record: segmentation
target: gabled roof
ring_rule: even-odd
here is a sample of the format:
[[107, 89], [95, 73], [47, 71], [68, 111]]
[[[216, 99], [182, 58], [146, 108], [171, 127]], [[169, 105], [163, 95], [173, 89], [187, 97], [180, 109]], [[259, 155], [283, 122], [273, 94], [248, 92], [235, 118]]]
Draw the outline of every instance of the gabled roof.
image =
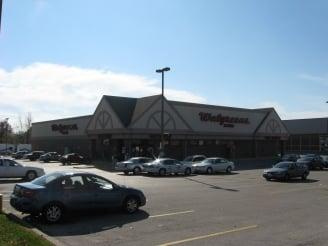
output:
[[130, 124], [135, 108], [137, 102], [136, 98], [123, 97], [111, 96], [104, 96], [104, 99], [109, 103], [116, 114], [120, 119], [123, 125], [126, 127]]

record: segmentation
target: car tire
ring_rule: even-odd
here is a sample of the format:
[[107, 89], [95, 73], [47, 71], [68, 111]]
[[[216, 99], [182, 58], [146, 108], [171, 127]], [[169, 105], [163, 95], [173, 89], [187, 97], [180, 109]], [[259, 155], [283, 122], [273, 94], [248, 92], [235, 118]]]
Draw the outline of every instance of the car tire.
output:
[[43, 217], [47, 223], [53, 224], [58, 222], [62, 219], [64, 212], [64, 208], [61, 204], [57, 203], [50, 203], [43, 208], [42, 213]]
[[138, 198], [133, 196], [131, 196], [126, 198], [123, 204], [123, 210], [128, 213], [131, 214], [136, 212], [137, 211], [138, 211], [140, 203]]
[[35, 179], [36, 177], [37, 179], [37, 173], [34, 171], [28, 171], [25, 176], [25, 178], [27, 181], [31, 181]]
[[162, 167], [159, 171], [159, 176], [165, 176], [166, 174], [166, 170], [163, 168]]
[[141, 168], [139, 167], [135, 167], [133, 170], [133, 174], [135, 175], [139, 175], [141, 172]]
[[306, 180], [308, 175], [308, 173], [304, 173], [301, 178], [303, 179], [301, 180]]
[[265, 176], [266, 181], [270, 181], [270, 178], [266, 177]]
[[227, 175], [228, 174], [231, 174], [232, 171], [232, 167], [230, 166], [228, 166], [226, 170]]
[[284, 177], [284, 179], [286, 182], [289, 181], [290, 177], [287, 173]]
[[210, 167], [209, 166], [206, 170], [206, 173], [209, 174], [213, 174], [213, 169]]
[[129, 171], [124, 171], [124, 174], [127, 175], [129, 174]]
[[190, 176], [191, 174], [191, 168], [186, 168], [184, 173], [186, 177], [187, 176]]

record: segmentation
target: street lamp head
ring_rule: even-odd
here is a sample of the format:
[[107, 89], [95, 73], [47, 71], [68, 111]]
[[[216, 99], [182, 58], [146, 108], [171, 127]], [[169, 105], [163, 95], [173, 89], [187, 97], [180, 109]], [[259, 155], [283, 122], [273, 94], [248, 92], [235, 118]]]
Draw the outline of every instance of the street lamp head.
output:
[[166, 68], [158, 69], [156, 71], [157, 73], [161, 73], [165, 72], [170, 71], [170, 68], [168, 67], [164, 67]]

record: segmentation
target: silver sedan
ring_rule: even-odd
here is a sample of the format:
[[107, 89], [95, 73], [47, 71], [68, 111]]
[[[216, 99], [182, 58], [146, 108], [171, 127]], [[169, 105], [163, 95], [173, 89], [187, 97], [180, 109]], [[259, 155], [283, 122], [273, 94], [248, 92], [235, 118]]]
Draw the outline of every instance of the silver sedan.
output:
[[191, 165], [185, 164], [182, 163], [177, 160], [169, 158], [159, 158], [152, 162], [147, 164], [143, 165], [144, 171], [150, 174], [157, 174], [160, 176], [164, 176], [168, 174], [178, 174], [191, 175], [191, 174], [193, 170]]
[[234, 163], [223, 158], [217, 157], [213, 157], [211, 158], [207, 158], [201, 162], [199, 163], [193, 164], [193, 168], [195, 173], [201, 173], [212, 174], [218, 172], [222, 172], [231, 173], [231, 171], [235, 169]]

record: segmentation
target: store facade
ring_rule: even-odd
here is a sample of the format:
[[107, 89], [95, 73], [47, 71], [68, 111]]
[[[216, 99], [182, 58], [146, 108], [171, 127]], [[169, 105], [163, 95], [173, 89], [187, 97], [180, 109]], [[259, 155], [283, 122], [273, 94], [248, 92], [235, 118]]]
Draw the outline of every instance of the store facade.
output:
[[286, 144], [286, 151], [290, 153], [321, 153], [328, 154], [328, 117], [324, 118], [299, 119], [291, 120], [285, 120], [283, 121], [285, 125], [290, 133], [290, 137]]
[[[164, 116], [165, 150], [166, 156], [182, 159], [186, 156], [194, 154], [204, 154], [208, 156], [222, 156], [228, 158], [244, 158], [262, 156], [272, 156], [283, 152], [289, 133], [279, 116], [273, 108], [257, 109], [248, 109], [227, 107], [172, 101], [164, 99]], [[158, 155], [160, 140], [161, 104], [161, 95], [140, 98], [133, 98], [109, 96], [103, 96], [96, 109], [94, 114], [80, 117], [33, 123], [32, 128], [32, 145], [34, 150], [39, 149], [50, 151], [56, 151], [61, 153], [76, 152], [89, 155], [94, 158], [117, 159], [124, 159], [131, 156], [145, 155], [147, 156]]]

